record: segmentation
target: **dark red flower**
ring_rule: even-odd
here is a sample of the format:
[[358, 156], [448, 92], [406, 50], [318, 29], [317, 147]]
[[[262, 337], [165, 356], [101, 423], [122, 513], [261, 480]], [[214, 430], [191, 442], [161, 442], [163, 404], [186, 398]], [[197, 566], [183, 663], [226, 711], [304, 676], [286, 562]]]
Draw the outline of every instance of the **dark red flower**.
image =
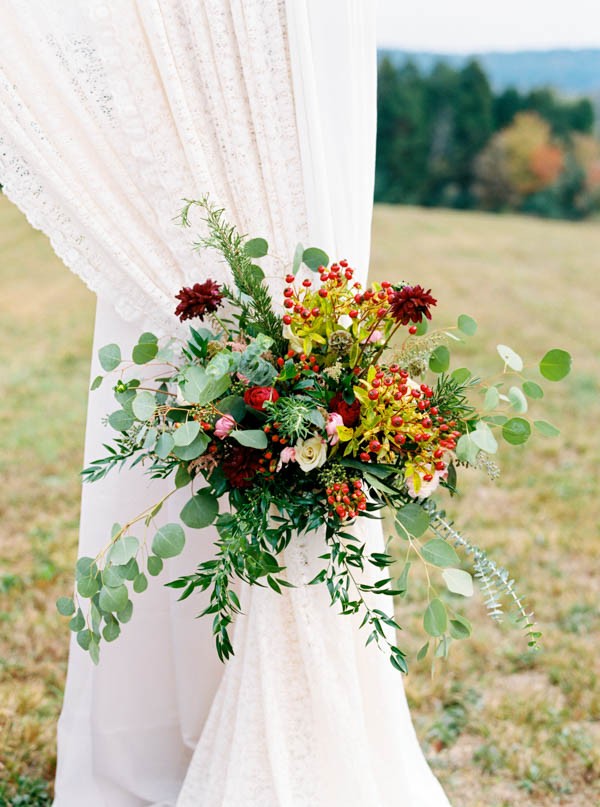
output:
[[279, 394], [275, 388], [271, 387], [250, 387], [244, 393], [244, 403], [262, 412], [264, 403], [268, 400], [275, 401], [279, 398]]
[[420, 323], [424, 316], [431, 321], [431, 314], [429, 308], [437, 304], [437, 300], [431, 296], [431, 289], [426, 291], [419, 285], [413, 286], [404, 286], [392, 296], [390, 309], [392, 317], [400, 324], [406, 325], [411, 321], [415, 323]]
[[342, 418], [344, 425], [351, 428], [357, 424], [360, 418], [361, 406], [357, 398], [352, 404], [347, 404], [343, 398], [342, 393], [339, 392], [334, 395], [329, 404], [329, 410], [333, 412], [337, 412]]
[[245, 488], [250, 486], [260, 466], [259, 460], [263, 454], [260, 451], [237, 444], [232, 443], [227, 446], [227, 450], [224, 458], [222, 464], [223, 473], [233, 488]]
[[207, 279], [204, 283], [195, 283], [192, 287], [183, 287], [175, 297], [180, 301], [174, 313], [179, 317], [181, 321], [198, 317], [203, 320], [205, 314], [215, 312], [221, 304], [223, 296], [220, 285], [211, 279]]

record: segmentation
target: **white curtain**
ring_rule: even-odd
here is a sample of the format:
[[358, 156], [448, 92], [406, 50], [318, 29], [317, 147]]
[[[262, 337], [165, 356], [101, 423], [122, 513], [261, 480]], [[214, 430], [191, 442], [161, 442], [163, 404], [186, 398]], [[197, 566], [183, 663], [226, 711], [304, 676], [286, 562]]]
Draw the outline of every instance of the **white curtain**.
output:
[[[375, 66], [374, 5], [368, 0], [101, 0], [94, 3], [69, 0], [0, 0], [0, 182], [34, 225], [48, 234], [58, 255], [99, 294], [95, 348], [111, 340], [130, 345], [140, 327], [152, 327], [163, 333], [173, 331], [173, 295], [183, 284], [224, 271], [211, 255], [190, 253], [191, 234], [173, 225], [182, 198], [209, 192], [243, 231], [267, 237], [275, 254], [288, 257], [298, 240], [325, 248], [332, 257], [346, 257], [367, 276], [375, 134]], [[299, 587], [280, 599], [270, 592], [244, 591], [245, 613], [235, 634], [237, 657], [225, 669], [216, 661], [208, 622], [192, 618], [202, 607], [201, 596], [180, 603], [161, 584], [209, 555], [214, 535], [210, 529], [189, 536], [187, 548], [135, 603], [133, 619], [115, 645], [106, 646], [97, 669], [77, 647], [72, 648], [63, 714], [60, 721], [56, 806], [123, 807], [174, 805], [195, 748], [179, 807], [305, 807], [403, 804], [436, 807], [447, 804], [420, 751], [406, 708], [401, 679], [372, 647], [365, 651], [351, 621], [333, 614], [324, 591]], [[104, 544], [112, 523], [160, 496], [160, 485], [128, 471], [85, 489], [82, 508], [80, 554], [93, 554]], [[85, 458], [97, 456], [110, 434], [99, 421], [112, 407], [108, 385], [91, 396]], [[300, 583], [311, 573], [318, 544], [300, 541], [286, 556], [291, 578]], [[381, 545], [381, 530], [370, 528], [365, 538], [374, 549]], [[174, 519], [182, 502], [173, 502], [162, 517]], [[274, 291], [283, 269], [269, 267]]]

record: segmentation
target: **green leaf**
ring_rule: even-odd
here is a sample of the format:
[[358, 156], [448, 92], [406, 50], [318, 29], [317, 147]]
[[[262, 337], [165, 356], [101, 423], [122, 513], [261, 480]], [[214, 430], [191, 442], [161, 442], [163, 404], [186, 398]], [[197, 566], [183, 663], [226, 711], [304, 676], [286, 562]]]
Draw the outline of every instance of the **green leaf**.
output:
[[487, 389], [485, 394], [483, 407], [487, 411], [493, 410], [498, 404], [500, 400], [499, 392], [497, 388], [492, 386]]
[[189, 445], [181, 446], [175, 446], [173, 452], [180, 460], [190, 461], [202, 455], [208, 446], [210, 439], [202, 430]]
[[112, 544], [108, 553], [108, 560], [113, 564], [117, 566], [127, 564], [136, 554], [139, 547], [139, 542], [136, 537], [129, 535], [123, 535]]
[[64, 616], [70, 616], [75, 613], [75, 606], [74, 602], [72, 598], [63, 596], [59, 598], [56, 602], [56, 607], [59, 613]]
[[116, 587], [122, 584], [127, 578], [126, 573], [128, 567], [110, 564], [104, 568], [102, 572], [102, 584], [111, 587]]
[[128, 599], [128, 592], [126, 586], [123, 584], [116, 587], [103, 586], [100, 591], [99, 600], [99, 604], [101, 609], [106, 612], [114, 612], [122, 610], [126, 606]]
[[266, 434], [261, 430], [235, 430], [230, 432], [229, 437], [233, 438], [239, 443], [244, 446], [259, 449], [267, 448], [268, 442]]
[[158, 457], [162, 459], [166, 459], [174, 448], [174, 440], [172, 435], [166, 431], [158, 437], [155, 448], [155, 452]]
[[202, 489], [191, 498], [185, 505], [180, 513], [180, 517], [183, 523], [190, 528], [199, 529], [203, 528], [213, 523], [219, 512], [219, 505], [216, 496], [208, 489]]
[[177, 489], [187, 486], [191, 482], [192, 478], [190, 474], [186, 465], [182, 464], [178, 466], [175, 477], [175, 485]]
[[117, 368], [121, 361], [121, 352], [119, 346], [113, 343], [107, 345], [100, 349], [98, 354], [100, 363], [103, 369], [108, 372], [109, 372]]
[[124, 624], [128, 622], [131, 618], [133, 611], [133, 604], [131, 600], [128, 600], [127, 604], [121, 611], [117, 612], [117, 617], [119, 621]]
[[524, 443], [529, 439], [531, 432], [531, 428], [529, 422], [522, 418], [515, 417], [508, 420], [502, 427], [502, 436], [507, 442], [513, 445], [519, 445]]
[[474, 591], [473, 586], [473, 579], [470, 573], [461, 569], [449, 568], [442, 571], [442, 576], [449, 591], [453, 593], [461, 595], [465, 597], [471, 597]]
[[100, 387], [103, 380], [103, 376], [99, 375], [94, 378], [94, 379], [90, 387], [90, 391], [94, 391]]
[[571, 369], [572, 359], [569, 353], [561, 349], [552, 349], [546, 353], [540, 362], [539, 369], [542, 376], [548, 380], [556, 382], [561, 380], [568, 375]]
[[77, 641], [81, 648], [86, 651], [89, 649], [90, 644], [92, 637], [92, 632], [88, 629], [78, 631], [77, 636]]
[[429, 604], [424, 614], [423, 622], [425, 631], [431, 636], [436, 637], [441, 636], [445, 633], [447, 625], [447, 616], [445, 606], [439, 598], [434, 598]]
[[134, 417], [122, 409], [119, 409], [109, 415], [108, 422], [111, 427], [117, 431], [121, 432], [125, 432], [134, 424]]
[[193, 420], [181, 424], [173, 433], [174, 444], [179, 447], [184, 446], [189, 446], [199, 434], [200, 430], [200, 425], [197, 421]]
[[472, 375], [471, 371], [467, 368], [456, 368], [451, 374], [452, 379], [459, 384], [464, 384]]
[[412, 563], [409, 561], [407, 561], [404, 566], [400, 575], [396, 583], [396, 588], [400, 591], [406, 592], [408, 588], [408, 578], [410, 570]]
[[526, 398], [521, 389], [515, 386], [511, 386], [508, 391], [508, 395], [512, 408], [517, 412], [522, 414], [528, 411], [528, 403]]
[[453, 638], [458, 640], [467, 638], [471, 635], [472, 629], [471, 623], [463, 616], [458, 615], [450, 620], [450, 634]]
[[158, 346], [156, 342], [151, 341], [149, 342], [140, 342], [134, 346], [132, 353], [133, 362], [139, 365], [147, 363], [153, 360], [156, 356], [158, 352]]
[[184, 399], [190, 402], [205, 405], [222, 395], [230, 385], [232, 378], [228, 375], [215, 379], [210, 377], [203, 368], [196, 366], [192, 366], [185, 369], [185, 380], [181, 382], [180, 386]]
[[423, 318], [420, 322], [415, 325], [417, 329], [416, 334], [418, 336], [422, 336], [426, 334], [428, 330], [428, 322], [426, 318]]
[[328, 266], [329, 262], [329, 256], [321, 249], [312, 247], [304, 250], [302, 257], [302, 261], [307, 267], [313, 271], [317, 271], [320, 265]]
[[521, 372], [523, 368], [523, 361], [519, 355], [508, 346], [500, 344], [501, 345], [497, 345], [497, 352], [508, 367], [517, 372]]
[[132, 410], [135, 416], [141, 421], [145, 421], [151, 418], [155, 411], [156, 405], [155, 395], [148, 391], [142, 391], [137, 393], [135, 398], [133, 399]]
[[301, 265], [302, 261], [302, 257], [304, 252], [304, 248], [302, 244], [298, 243], [295, 249], [293, 258], [292, 273], [296, 275]]
[[532, 399], [542, 399], [544, 396], [544, 392], [541, 386], [534, 382], [530, 381], [525, 381], [523, 384], [523, 390], [528, 397]]
[[477, 329], [477, 322], [471, 317], [465, 314], [461, 314], [458, 318], [458, 327], [461, 332], [468, 336], [472, 336], [476, 333]]
[[226, 397], [219, 402], [219, 410], [224, 414], [229, 414], [238, 423], [242, 421], [246, 413], [246, 404], [241, 396], [231, 395]]
[[171, 523], [163, 526], [158, 530], [153, 539], [152, 544], [152, 552], [159, 557], [164, 559], [177, 556], [182, 552], [185, 544], [185, 533], [179, 524]]
[[417, 661], [419, 661], [423, 660], [426, 656], [429, 649], [429, 641], [428, 641], [420, 648], [418, 652], [416, 657]]
[[135, 593], [142, 593], [147, 589], [148, 585], [148, 581], [146, 575], [143, 573], [139, 573], [136, 577], [133, 582], [133, 589]]
[[425, 543], [421, 549], [421, 553], [425, 561], [429, 563], [442, 568], [457, 565], [460, 561], [456, 552], [453, 547], [444, 540], [440, 538], [433, 538]]
[[145, 332], [141, 334], [138, 340], [138, 344], [151, 343], [158, 343], [158, 337], [154, 334], [150, 332]]
[[440, 345], [433, 350], [429, 359], [429, 367], [432, 372], [439, 374], [447, 371], [450, 363], [450, 350], [444, 345]]
[[131, 581], [136, 577], [139, 572], [139, 566], [137, 562], [136, 558], [132, 558], [129, 562], [122, 567], [123, 571], [124, 579]]
[[78, 579], [88, 576], [92, 577], [96, 575], [98, 571], [98, 569], [94, 558], [83, 556], [77, 560], [75, 570], [76, 568], [76, 578]]
[[103, 637], [107, 642], [111, 642], [117, 639], [120, 634], [121, 630], [119, 623], [114, 617], [110, 617], [105, 625], [102, 633]]
[[396, 529], [400, 537], [406, 538], [406, 531], [412, 536], [417, 538], [424, 534], [429, 527], [430, 517], [422, 507], [415, 503], [408, 503], [396, 512]]
[[162, 558], [151, 554], [148, 558], [147, 563], [148, 572], [151, 576], [155, 576], [159, 575], [163, 568], [163, 562]]
[[560, 435], [560, 430], [552, 424], [544, 420], [535, 420], [534, 423], [534, 427], [543, 435], [547, 437], [554, 437]]
[[249, 240], [245, 243], [243, 248], [246, 255], [251, 258], [256, 259], [266, 256], [268, 253], [268, 242], [263, 238], [254, 238]]
[[456, 453], [457, 458], [462, 462], [466, 462], [471, 465], [475, 465], [477, 458], [480, 449], [472, 439], [472, 433], [468, 433], [461, 436], [457, 442]]
[[69, 626], [71, 631], [78, 632], [84, 629], [86, 624], [85, 619], [82, 612], [80, 608], [78, 608], [76, 613], [70, 621]]
[[93, 576], [82, 576], [77, 581], [77, 590], [81, 597], [91, 598], [96, 594], [100, 587], [100, 583], [97, 576]]
[[494, 454], [497, 452], [498, 446], [497, 442], [491, 430], [487, 424], [480, 421], [474, 431], [470, 433], [470, 440], [481, 450], [490, 454]]

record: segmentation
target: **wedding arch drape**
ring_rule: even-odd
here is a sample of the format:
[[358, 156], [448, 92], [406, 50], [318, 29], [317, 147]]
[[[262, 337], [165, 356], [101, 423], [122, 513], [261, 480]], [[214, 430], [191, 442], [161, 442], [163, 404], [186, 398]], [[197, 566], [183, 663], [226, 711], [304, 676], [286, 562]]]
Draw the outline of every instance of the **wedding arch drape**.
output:
[[[98, 0], [92, 3], [67, 0], [0, 0], [0, 179], [7, 194], [50, 239], [56, 252], [99, 296], [94, 344], [131, 344], [141, 326], [167, 333], [173, 330], [173, 295], [181, 285], [224, 271], [211, 255], [190, 252], [191, 235], [172, 222], [183, 199], [209, 192], [242, 231], [267, 237], [274, 254], [289, 256], [297, 241], [325, 248], [334, 257], [346, 257], [367, 276], [375, 135], [374, 3], [363, 0]], [[225, 673], [215, 656], [208, 622], [192, 619], [202, 606], [197, 597], [179, 605], [162, 583], [210, 555], [213, 531], [190, 532], [186, 549], [135, 604], [133, 618], [120, 641], [105, 648], [98, 668], [73, 644], [59, 734], [56, 806], [123, 807], [174, 805], [192, 755], [197, 750], [178, 804], [205, 807], [394, 804], [399, 780], [406, 804], [432, 807], [447, 804], [421, 754], [406, 710], [401, 681], [384, 659], [365, 652], [352, 624], [332, 613], [324, 597], [299, 587], [277, 602], [276, 595], [245, 591], [246, 614], [236, 636], [238, 654]], [[111, 524], [157, 500], [160, 484], [129, 470], [83, 490], [80, 554], [94, 554], [105, 543]], [[85, 458], [97, 456], [110, 435], [100, 418], [111, 410], [111, 391], [106, 384], [90, 397]], [[303, 542], [285, 558], [300, 584], [310, 569], [311, 546]], [[375, 548], [381, 544], [381, 530], [371, 527], [364, 538]], [[172, 502], [160, 516], [172, 521], [182, 503]], [[275, 289], [278, 269], [266, 267]], [[324, 797], [309, 789], [323, 784]]]

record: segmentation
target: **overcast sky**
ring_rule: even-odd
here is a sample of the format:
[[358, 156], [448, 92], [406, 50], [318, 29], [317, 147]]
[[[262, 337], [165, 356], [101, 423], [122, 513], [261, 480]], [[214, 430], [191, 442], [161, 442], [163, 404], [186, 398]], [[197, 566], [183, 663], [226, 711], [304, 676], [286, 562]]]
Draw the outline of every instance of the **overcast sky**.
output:
[[397, 47], [402, 49], [453, 52], [465, 52], [495, 50], [543, 49], [557, 47], [600, 47], [600, 0], [378, 0], [378, 38], [380, 47]]

